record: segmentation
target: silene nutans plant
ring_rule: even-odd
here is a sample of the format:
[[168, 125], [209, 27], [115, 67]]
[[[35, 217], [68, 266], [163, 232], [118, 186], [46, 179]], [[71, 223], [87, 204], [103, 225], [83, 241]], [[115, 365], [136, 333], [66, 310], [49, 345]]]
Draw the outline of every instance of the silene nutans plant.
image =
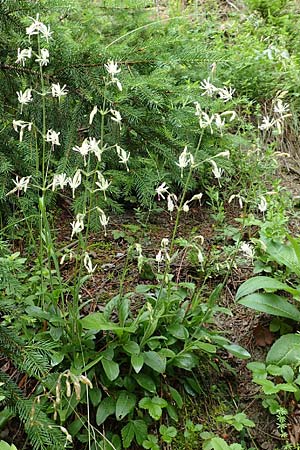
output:
[[[215, 79], [215, 64], [206, 79], [198, 82], [198, 97], [187, 105], [192, 112], [198, 141], [186, 138], [173, 160], [173, 170], [178, 176], [177, 191], [157, 162], [158, 182], [152, 190], [150, 205], [166, 206], [173, 230], [161, 238], [158, 247], [151, 253], [135, 240], [130, 242], [116, 292], [101, 302], [86, 286], [95, 281], [101, 265], [93, 249], [94, 231], [110, 240], [112, 221], [108, 214], [113, 208], [117, 192], [113, 175], [118, 170], [124, 180], [132, 174], [135, 156], [130, 146], [125, 145], [126, 120], [117, 100], [127, 87], [123, 77], [127, 69], [112, 56], [99, 69], [98, 83], [102, 101], [92, 105], [77, 134], [77, 142], [70, 144], [69, 137], [58, 129], [56, 118], [63, 116], [71, 87], [50, 74], [54, 33], [38, 16], [29, 20], [23, 43], [17, 50], [15, 64], [21, 68], [33, 70], [39, 78], [28, 85], [23, 80], [16, 93], [17, 109], [11, 127], [18, 144], [30, 154], [33, 170], [16, 172], [5, 197], [18, 212], [19, 222], [14, 230], [24, 226], [31, 249], [25, 257], [22, 251], [11, 251], [5, 240], [0, 240], [0, 265], [1, 309], [0, 340], [1, 355], [11, 362], [17, 373], [24, 374], [26, 388], [19, 378], [0, 372], [1, 417], [7, 421], [16, 416], [34, 450], [72, 448], [119, 450], [129, 448], [159, 449], [172, 447], [181, 429], [181, 415], [187, 395], [199, 395], [197, 369], [214, 370], [216, 354], [227, 351], [238, 358], [249, 358], [249, 353], [216, 329], [213, 318], [220, 313], [231, 314], [230, 310], [217, 305], [225, 283], [238, 256], [252, 263], [255, 255], [254, 243], [242, 239], [240, 229], [225, 261], [220, 261], [207, 271], [210, 261], [206, 253], [205, 238], [199, 232], [189, 240], [180, 237], [180, 220], [208, 198], [216, 225], [224, 224], [226, 216], [225, 202], [239, 206], [241, 229], [245, 224], [245, 215], [248, 208], [263, 217], [269, 206], [268, 192], [254, 183], [246, 187], [236, 176], [229, 177], [235, 166], [229, 136], [239, 120], [234, 101], [236, 90], [228, 83], [221, 86]], [[261, 118], [258, 125], [261, 141], [274, 139], [281, 135], [285, 121], [290, 115], [288, 105], [279, 94], [272, 104], [270, 113]], [[224, 276], [224, 281], [204, 290], [195, 281], [182, 281], [175, 265], [193, 251], [193, 260], [205, 279]], [[184, 432], [199, 435], [199, 444], [205, 449], [242, 448], [240, 444], [227, 444], [223, 438], [215, 436], [201, 423], [192, 424]], [[67, 202], [73, 215], [62, 226], [67, 238], [61, 241], [53, 210], [59, 202]], [[146, 263], [154, 276], [146, 282], [127, 288], [132, 260], [141, 274]], [[249, 153], [243, 160], [246, 172], [257, 156]], [[39, 106], [39, 114], [33, 112], [33, 105]], [[226, 420], [232, 422], [236, 416], [228, 415]], [[215, 148], [206, 151], [207, 142]], [[113, 171], [107, 162], [113, 160]], [[199, 183], [200, 175], [207, 181]], [[228, 181], [231, 188], [225, 190]]]

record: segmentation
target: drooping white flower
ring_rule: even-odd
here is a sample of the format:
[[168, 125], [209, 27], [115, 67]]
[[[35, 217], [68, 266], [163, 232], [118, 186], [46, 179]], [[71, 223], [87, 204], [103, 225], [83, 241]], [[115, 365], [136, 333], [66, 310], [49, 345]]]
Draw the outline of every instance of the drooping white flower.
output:
[[69, 185], [72, 190], [72, 195], [74, 199], [75, 194], [75, 190], [80, 186], [82, 178], [80, 169], [78, 169], [75, 173], [73, 179], [68, 179], [68, 181]]
[[170, 213], [172, 213], [174, 211], [176, 204], [177, 200], [177, 196], [174, 194], [169, 194], [167, 197], [167, 208]]
[[52, 186], [52, 191], [54, 191], [58, 185], [61, 188], [59, 189], [64, 189], [64, 187], [68, 185], [69, 181], [69, 180], [66, 175], [66, 173], [62, 173], [60, 174], [55, 174], [53, 178], [53, 180], [50, 186]]
[[243, 241], [240, 247], [241, 250], [247, 258], [253, 260], [254, 256], [254, 253], [253, 246]]
[[188, 203], [190, 202], [187, 201], [183, 204], [182, 209], [185, 213], [189, 212], [189, 207]]
[[89, 119], [89, 125], [91, 125], [93, 121], [94, 117], [96, 114], [98, 110], [98, 108], [96, 104], [90, 114]]
[[96, 138], [93, 138], [89, 137], [88, 139], [88, 143], [90, 148], [90, 152], [94, 153], [100, 163], [102, 155], [102, 154], [105, 148], [105, 146], [101, 150], [99, 147], [99, 142], [101, 141], [97, 141]]
[[119, 159], [119, 163], [124, 164], [126, 167], [127, 171], [129, 171], [128, 165], [127, 164], [129, 160], [130, 154], [130, 152], [126, 152], [126, 151], [116, 144], [116, 148]]
[[66, 84], [61, 87], [59, 83], [53, 83], [51, 88], [52, 96], [54, 97], [58, 97], [59, 99], [63, 96], [67, 95], [68, 90], [64, 88], [66, 88]]
[[112, 60], [110, 60], [104, 65], [105, 67], [105, 68], [111, 77], [111, 82], [116, 84], [119, 90], [122, 91], [122, 85], [118, 78], [114, 76], [122, 71], [120, 70], [122, 69], [118, 68], [118, 64]]
[[243, 209], [243, 203], [245, 200], [246, 199], [239, 194], [234, 194], [232, 195], [231, 195], [228, 201], [229, 205], [234, 199], [237, 199], [239, 204], [240, 209]]
[[27, 191], [31, 176], [27, 176], [25, 177], [19, 178], [19, 176], [16, 176], [16, 180], [12, 180], [15, 185], [15, 187], [5, 195], [9, 195], [15, 192], [19, 192], [18, 193], [22, 191], [26, 192]]
[[217, 92], [219, 96], [223, 101], [224, 99], [224, 103], [228, 102], [228, 101], [232, 100], [235, 89], [231, 88], [233, 87], [226, 88], [228, 87], [224, 87], [217, 90]]
[[47, 131], [46, 138], [46, 142], [50, 142], [52, 145], [52, 146], [56, 145], [60, 145], [59, 138], [60, 132], [56, 132], [52, 129], [50, 129]]
[[220, 115], [219, 114], [215, 114], [214, 116], [215, 120], [215, 124], [217, 128], [221, 131], [221, 135], [222, 135], [224, 126], [225, 126], [225, 119], [222, 119]]
[[[30, 130], [31, 132], [32, 124], [33, 126], [32, 122], [28, 122], [21, 120], [13, 120], [13, 127], [16, 132], [19, 132], [19, 139], [21, 143], [22, 141], [25, 128], [27, 128], [29, 132]], [[20, 129], [20, 130], [18, 129], [19, 127]]]
[[210, 160], [210, 162], [212, 165], [213, 166], [212, 171], [214, 175], [215, 178], [219, 180], [221, 177], [224, 171], [222, 170], [224, 169], [219, 168], [215, 162], [214, 160]]
[[49, 51], [47, 49], [43, 48], [40, 51], [40, 56], [39, 54], [37, 59], [34, 60], [40, 64], [40, 66], [47, 66], [47, 65], [49, 62]]
[[204, 79], [201, 83], [199, 88], [205, 91], [201, 94], [203, 95], [206, 95], [210, 97], [212, 97], [214, 93], [218, 90], [211, 82], [210, 84], [210, 79], [208, 76], [208, 79]]
[[264, 116], [262, 120], [261, 126], [260, 124], [258, 127], [259, 129], [265, 131], [270, 129], [276, 125], [276, 120], [272, 118], [271, 117], [271, 120], [269, 116]]
[[278, 99], [274, 107], [274, 112], [282, 116], [286, 117], [286, 115], [289, 111], [290, 109], [289, 104], [285, 103], [283, 103], [282, 99]]
[[258, 204], [258, 208], [260, 212], [265, 212], [267, 209], [268, 205], [265, 197], [263, 196], [261, 196], [260, 199], [260, 203]]
[[166, 183], [164, 182], [155, 190], [158, 196], [158, 200], [160, 200], [160, 196], [162, 199], [166, 199], [165, 198], [164, 194], [167, 193], [169, 193], [168, 189], [170, 188], [166, 185]]
[[121, 70], [122, 69], [118, 68], [118, 64], [112, 60], [108, 60], [107, 64], [104, 64], [104, 66], [107, 71], [112, 77], [116, 75], [116, 74], [121, 72]]
[[109, 217], [107, 217], [102, 209], [98, 207], [96, 207], [97, 210], [99, 214], [99, 219], [100, 223], [103, 227], [104, 228], [104, 232], [105, 236], [107, 235], [106, 228], [109, 222]]
[[28, 34], [30, 38], [32, 35], [36, 35], [40, 33], [41, 33], [41, 37], [46, 39], [47, 43], [48, 42], [50, 37], [51, 37], [52, 33], [49, 26], [47, 26], [39, 20], [39, 14], [37, 14], [36, 19], [32, 18], [31, 19], [33, 20], [32, 24], [28, 27], [26, 29], [26, 34]]
[[19, 91], [17, 91], [18, 102], [22, 105], [22, 106], [27, 104], [31, 102], [32, 102], [33, 98], [32, 97], [32, 93], [31, 95], [32, 90], [33, 89], [29, 88], [24, 91], [25, 92]]
[[32, 55], [32, 49], [30, 46], [28, 49], [24, 49], [20, 50], [20, 48], [18, 48], [18, 52], [17, 59], [15, 62], [16, 63], [22, 63], [23, 68], [25, 65], [26, 59], [30, 59]]
[[74, 234], [77, 234], [83, 231], [84, 229], [84, 220], [85, 214], [79, 213], [76, 216], [76, 220], [71, 223], [72, 231], [71, 235], [71, 239], [73, 238]]
[[82, 142], [81, 146], [74, 146], [72, 149], [75, 151], [80, 153], [84, 160], [84, 166], [88, 165], [87, 164], [86, 158], [89, 153], [91, 150], [91, 148], [88, 140], [87, 138]]
[[208, 127], [210, 128], [211, 134], [213, 134], [212, 124], [214, 120], [215, 116], [214, 114], [211, 116], [210, 116], [206, 113], [203, 111], [201, 111], [201, 115], [199, 117], [199, 124], [200, 128], [204, 129]]
[[106, 200], [106, 191], [110, 185], [112, 183], [107, 181], [100, 171], [97, 171], [98, 180], [95, 184], [97, 185], [99, 189], [96, 189], [96, 191], [100, 190], [101, 191], [104, 193], [104, 197]]
[[186, 145], [183, 151], [180, 155], [179, 158], [179, 162], [175, 164], [180, 167], [181, 171], [181, 177], [183, 177], [183, 169], [189, 166], [194, 164], [194, 159], [193, 155], [189, 152], [187, 151], [187, 147]]
[[90, 259], [90, 257], [88, 253], [86, 251], [84, 258], [84, 266], [89, 274], [92, 274], [95, 270], [97, 266], [96, 264], [93, 268], [91, 257]]
[[116, 110], [111, 109], [110, 111], [112, 115], [111, 118], [114, 122], [115, 121], [118, 125], [119, 123], [120, 129], [121, 127], [122, 118], [120, 112]]

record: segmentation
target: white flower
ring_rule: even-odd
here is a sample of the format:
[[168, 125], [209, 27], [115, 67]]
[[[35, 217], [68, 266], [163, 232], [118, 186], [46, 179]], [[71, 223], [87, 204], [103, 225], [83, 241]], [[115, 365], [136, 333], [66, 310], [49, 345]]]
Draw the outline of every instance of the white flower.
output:
[[96, 264], [94, 267], [93, 267], [91, 259], [88, 253], [86, 251], [84, 258], [84, 265], [88, 273], [91, 274], [94, 272], [97, 266]]
[[164, 194], [169, 192], [168, 191], [169, 187], [167, 186], [165, 182], [164, 182], [155, 190], [158, 196], [158, 200], [160, 200], [160, 197], [164, 199], [165, 199], [165, 198]]
[[56, 132], [52, 129], [51, 129], [47, 131], [46, 138], [46, 142], [48, 142], [52, 143], [53, 147], [55, 145], [60, 145], [59, 138], [60, 132]]
[[118, 73], [120, 73], [122, 69], [118, 68], [118, 64], [112, 60], [108, 60], [107, 64], [104, 65], [104, 66], [107, 71], [112, 77]]
[[213, 167], [212, 171], [215, 177], [215, 178], [219, 180], [221, 177], [224, 171], [222, 170], [224, 169], [219, 168], [215, 162], [214, 160], [210, 160], [210, 164], [211, 163]]
[[239, 206], [242, 210], [243, 206], [243, 201], [245, 201], [245, 198], [243, 197], [239, 194], [235, 194], [231, 195], [228, 201], [229, 205], [234, 199], [238, 199]]
[[[16, 132], [19, 132], [19, 139], [21, 143], [23, 139], [24, 128], [28, 128], [28, 131], [31, 131], [32, 126], [32, 122], [26, 122], [22, 120], [13, 120], [13, 127]], [[20, 128], [20, 131], [17, 129]]]
[[18, 56], [16, 61], [14, 62], [17, 63], [22, 63], [22, 64], [24, 68], [26, 59], [30, 59], [32, 55], [32, 49], [31, 47], [27, 49], [22, 49], [21, 51], [19, 47], [18, 50]]
[[89, 119], [89, 125], [91, 125], [93, 121], [94, 117], [96, 114], [98, 110], [98, 108], [96, 104], [90, 114]]
[[213, 120], [214, 122], [215, 115], [213, 114], [210, 118], [208, 114], [202, 111], [201, 112], [201, 116], [199, 116], [199, 124], [200, 128], [203, 128], [210, 127], [211, 134], [213, 134], [212, 126]]
[[87, 163], [86, 159], [87, 154], [88, 155], [91, 150], [91, 148], [88, 139], [85, 139], [82, 143], [80, 147], [79, 146], [75, 146], [74, 145], [73, 150], [80, 153], [84, 160], [84, 165], [85, 167]]
[[222, 136], [222, 131], [225, 125], [225, 119], [222, 120], [221, 116], [219, 114], [215, 114], [215, 123], [217, 128], [220, 129], [221, 133]]
[[76, 216], [76, 220], [71, 223], [72, 231], [71, 235], [71, 239], [72, 239], [74, 234], [77, 234], [83, 231], [84, 229], [84, 224], [83, 219], [84, 221], [85, 214], [79, 213]]
[[111, 81], [116, 84], [119, 90], [122, 91], [122, 85], [118, 78], [114, 76], [122, 71], [121, 70], [120, 67], [119, 69], [117, 63], [112, 60], [109, 60], [107, 64], [104, 65], [107, 71], [111, 76]]
[[261, 196], [260, 198], [260, 202], [258, 206], [259, 211], [261, 212], [265, 212], [267, 209], [268, 205], [266, 200], [264, 196]]
[[194, 159], [193, 155], [189, 152], [187, 150], [187, 146], [186, 146], [183, 151], [180, 155], [179, 158], [179, 162], [175, 164], [180, 167], [181, 171], [181, 177], [183, 177], [183, 169], [189, 166], [194, 164]]
[[118, 123], [120, 127], [121, 129], [121, 124], [122, 118], [120, 112], [116, 110], [111, 109], [110, 111], [112, 115], [111, 119], [117, 123]]
[[235, 111], [231, 110], [230, 111], [226, 111], [220, 114], [220, 116], [225, 116], [230, 115], [229, 121], [231, 122], [235, 119], [237, 115]]
[[40, 27], [41, 37], [46, 39], [47, 43], [49, 42], [49, 39], [53, 33], [53, 32], [50, 31], [50, 26], [48, 25], [47, 27], [45, 24], [41, 23]]
[[48, 41], [52, 34], [51, 30], [50, 32], [50, 27], [39, 21], [39, 14], [37, 14], [36, 19], [30, 18], [34, 21], [33, 22], [30, 26], [26, 28], [26, 32], [29, 36], [36, 35], [40, 33], [41, 33], [41, 37], [46, 39], [48, 43]]
[[189, 206], [188, 205], [189, 201], [186, 201], [183, 206], [182, 209], [185, 213], [189, 212]]
[[275, 124], [276, 126], [276, 120], [274, 119], [270, 119], [269, 116], [264, 116], [261, 124], [258, 128], [261, 130], [267, 130], [271, 129]]
[[17, 191], [20, 192], [22, 191], [26, 192], [28, 188], [29, 183], [31, 176], [30, 176], [19, 178], [19, 176], [16, 176], [16, 180], [13, 180], [15, 187], [5, 195], [9, 195]]
[[175, 194], [169, 194], [167, 197], [167, 207], [168, 211], [172, 213], [174, 210], [177, 200], [177, 198]]
[[218, 94], [221, 99], [225, 101], [223, 102], [226, 103], [228, 101], [232, 100], [235, 89], [234, 89], [231, 87], [229, 87], [229, 89], [226, 87], [218, 89]]
[[126, 151], [116, 144], [116, 147], [117, 153], [119, 157], [119, 163], [124, 164], [125, 164], [127, 171], [129, 171], [128, 165], [127, 164], [129, 160], [130, 154], [130, 152], [126, 152]]
[[245, 254], [246, 257], [252, 260], [253, 260], [254, 256], [254, 253], [253, 246], [243, 241], [240, 247], [241, 251]]
[[68, 185], [69, 181], [65, 173], [60, 173], [62, 174], [55, 174], [53, 178], [52, 184], [49, 186], [52, 186], [52, 191], [54, 191], [58, 185], [61, 188], [59, 189], [64, 189], [64, 187]]
[[97, 141], [96, 138], [93, 138], [89, 137], [88, 140], [88, 142], [90, 149], [91, 152], [94, 153], [100, 163], [102, 155], [105, 147], [102, 149], [99, 148], [99, 142], [101, 141]]
[[57, 97], [59, 98], [68, 94], [67, 93], [68, 91], [64, 88], [66, 88], [66, 84], [61, 87], [59, 83], [53, 83], [51, 88], [52, 94], [53, 97]]
[[31, 102], [33, 100], [31, 92], [32, 92], [32, 89], [26, 89], [24, 92], [20, 91], [17, 92], [18, 101], [22, 106], [27, 104]]
[[74, 199], [75, 192], [75, 188], [76, 189], [80, 186], [81, 182], [81, 172], [79, 168], [75, 173], [73, 179], [68, 179], [68, 181], [69, 185], [72, 190], [72, 195]]
[[38, 58], [34, 60], [40, 64], [40, 66], [46, 66], [49, 62], [49, 51], [47, 49], [43, 48], [40, 50], [40, 54]]
[[106, 191], [110, 185], [111, 183], [106, 180], [100, 171], [97, 171], [98, 180], [95, 184], [100, 188], [98, 189], [97, 189], [93, 192], [99, 191], [97, 190], [103, 191], [105, 200], [106, 198]]
[[109, 222], [109, 217], [107, 217], [102, 209], [98, 207], [96, 207], [97, 211], [98, 211], [99, 215], [100, 224], [104, 227], [105, 236], [107, 235], [106, 228]]
[[157, 253], [155, 258], [157, 263], [159, 264], [160, 263], [164, 260], [164, 257], [162, 253], [162, 250], [158, 250], [160, 251]]
[[208, 80], [204, 79], [201, 83], [199, 88], [205, 91], [201, 94], [203, 95], [207, 95], [210, 97], [212, 97], [215, 91], [216, 92], [218, 89], [211, 83], [210, 82], [210, 78], [206, 79]]
[[274, 112], [277, 113], [282, 117], [287, 117], [286, 114], [287, 113], [288, 113], [290, 109], [288, 104], [287, 103], [283, 103], [282, 99], [278, 99], [277, 102], [274, 107]]

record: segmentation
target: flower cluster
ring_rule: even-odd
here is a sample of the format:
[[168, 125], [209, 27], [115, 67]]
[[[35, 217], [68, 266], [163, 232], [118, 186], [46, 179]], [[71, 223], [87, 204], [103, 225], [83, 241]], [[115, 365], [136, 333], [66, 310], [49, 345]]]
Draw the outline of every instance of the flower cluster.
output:
[[200, 89], [204, 91], [201, 95], [206, 95], [212, 98], [214, 94], [217, 94], [224, 102], [225, 103], [232, 100], [235, 91], [236, 90], [231, 87], [227, 88], [229, 87], [224, 86], [223, 88], [218, 88], [210, 82], [210, 78], [208, 76], [208, 79], [204, 79], [201, 83], [200, 85]]
[[[267, 131], [272, 129], [277, 128], [278, 134], [282, 134], [283, 125], [286, 118], [291, 116], [290, 112], [289, 114], [290, 108], [288, 104], [283, 102], [282, 98], [278, 97], [273, 103], [273, 117], [268, 116], [270, 115], [263, 116], [262, 121], [258, 128], [263, 131]], [[284, 96], [287, 92], [283, 92], [280, 96]]]
[[118, 68], [118, 64], [112, 60], [108, 60], [107, 64], [104, 65], [104, 66], [111, 78], [111, 83], [115, 83], [117, 87], [121, 92], [122, 90], [122, 85], [118, 78], [115, 76], [122, 71], [120, 70], [122, 69]]
[[216, 128], [220, 130], [222, 136], [226, 122], [225, 120], [227, 115], [228, 117], [229, 115], [229, 122], [231, 122], [235, 119], [236, 115], [236, 111], [226, 111], [219, 114], [220, 113], [215, 113], [210, 116], [204, 111], [202, 109], [199, 103], [200, 102], [195, 102], [195, 106], [196, 110], [195, 115], [199, 118], [199, 122], [200, 128], [204, 129], [208, 127], [210, 128], [211, 135], [212, 133], [213, 135], [213, 127], [212, 129], [213, 123], [216, 127]]

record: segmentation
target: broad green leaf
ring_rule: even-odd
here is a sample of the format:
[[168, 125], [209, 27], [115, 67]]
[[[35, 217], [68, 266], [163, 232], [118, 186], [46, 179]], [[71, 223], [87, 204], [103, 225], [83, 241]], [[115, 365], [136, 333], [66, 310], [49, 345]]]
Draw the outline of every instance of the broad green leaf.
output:
[[89, 389], [89, 398], [90, 398], [93, 405], [95, 407], [100, 403], [102, 396], [102, 392], [100, 388], [92, 388], [94, 389]]
[[154, 370], [159, 373], [161, 373], [165, 372], [166, 366], [166, 358], [161, 356], [161, 355], [156, 352], [153, 351], [143, 352], [144, 360], [145, 364], [152, 368]]
[[298, 309], [284, 298], [275, 294], [254, 293], [239, 300], [239, 303], [243, 305], [258, 311], [268, 314], [287, 318], [291, 319], [295, 321], [300, 321], [300, 313]]
[[99, 312], [89, 314], [89, 315], [81, 319], [82, 328], [97, 331], [125, 331], [129, 333], [134, 333], [137, 327], [132, 325], [127, 327], [122, 327], [106, 319], [104, 314]]
[[147, 437], [147, 427], [146, 423], [142, 420], [138, 420], [140, 419], [132, 421], [132, 422], [134, 426], [134, 433], [138, 444], [141, 445], [143, 442]]
[[132, 411], [136, 403], [136, 396], [132, 393], [125, 391], [121, 391], [118, 397], [116, 404], [116, 410], [115, 412], [117, 420], [121, 420], [128, 414]]
[[133, 354], [131, 357], [131, 364], [134, 369], [136, 373], [139, 373], [143, 366], [144, 362], [144, 358], [143, 354], [137, 355]]
[[115, 413], [116, 402], [115, 401], [112, 397], [107, 397], [103, 400], [102, 400], [97, 409], [96, 418], [96, 422], [98, 426], [105, 422], [108, 416], [109, 416]]
[[183, 401], [182, 397], [178, 391], [174, 388], [170, 386], [169, 385], [169, 390], [172, 398], [176, 403], [178, 407], [179, 408], [181, 409], [183, 405]]
[[177, 412], [175, 407], [169, 403], [168, 404], [166, 408], [167, 412], [169, 416], [173, 421], [178, 422], [179, 419], [178, 416]]
[[246, 296], [260, 289], [271, 290], [283, 290], [297, 296], [300, 294], [300, 291], [292, 288], [286, 284], [279, 281], [273, 278], [264, 276], [259, 276], [250, 279], [243, 283], [239, 288], [236, 295], [236, 300]]
[[299, 276], [300, 274], [300, 267], [299, 262], [297, 256], [293, 247], [286, 244], [275, 242], [269, 240], [265, 242], [266, 246], [266, 251], [277, 263], [285, 266], [289, 268], [293, 272]]
[[123, 344], [123, 349], [128, 353], [131, 355], [138, 355], [140, 352], [140, 348], [138, 344], [134, 341], [129, 341], [129, 342], [124, 345]]
[[229, 447], [225, 440], [222, 439], [218, 437], [215, 437], [211, 439], [210, 438], [209, 442], [204, 444], [203, 447], [204, 450], [228, 450], [229, 448]]
[[238, 358], [243, 359], [247, 359], [251, 357], [250, 353], [245, 349], [237, 344], [227, 344], [222, 346], [230, 353]]
[[180, 340], [184, 340], [188, 339], [189, 335], [189, 333], [187, 329], [181, 324], [177, 323], [174, 323], [167, 328], [167, 331], [173, 336]]
[[101, 361], [103, 368], [107, 377], [110, 381], [114, 381], [119, 375], [119, 365], [115, 362], [114, 361], [103, 358]]
[[118, 315], [119, 321], [121, 326], [124, 326], [125, 322], [128, 317], [130, 309], [129, 306], [130, 305], [129, 300], [128, 298], [124, 297], [125, 298], [121, 298], [119, 303], [118, 310]]
[[152, 377], [149, 376], [145, 374], [135, 374], [134, 377], [138, 384], [146, 390], [152, 393], [156, 393], [156, 385]]
[[208, 353], [216, 353], [216, 349], [217, 350], [215, 345], [206, 342], [200, 341], [195, 341], [192, 346], [189, 346], [189, 348], [194, 349], [202, 350], [207, 352]]
[[129, 422], [127, 425], [122, 428], [121, 432], [123, 444], [124, 448], [129, 448], [129, 447], [131, 444], [134, 437], [134, 426], [132, 422]]
[[167, 443], [171, 443], [174, 437], [176, 437], [177, 433], [176, 427], [172, 426], [161, 425], [159, 429], [159, 431], [162, 437], [162, 440]]
[[143, 409], [146, 409], [151, 417], [155, 420], [159, 420], [162, 414], [162, 408], [167, 406], [167, 402], [163, 399], [159, 397], [156, 396], [152, 398], [148, 397], [146, 397], [142, 398], [139, 403], [139, 407]]
[[293, 368], [287, 365], [284, 365], [281, 367], [282, 371], [282, 376], [284, 380], [288, 383], [292, 383], [294, 379], [294, 373]]
[[198, 363], [198, 358], [193, 354], [188, 352], [181, 355], [176, 356], [171, 362], [174, 366], [185, 369], [186, 370], [190, 370], [195, 367], [196, 367]]
[[300, 334], [287, 334], [280, 337], [272, 346], [268, 353], [266, 360], [268, 364], [275, 364], [280, 366], [284, 365], [293, 366], [291, 367], [299, 366], [300, 362]]

